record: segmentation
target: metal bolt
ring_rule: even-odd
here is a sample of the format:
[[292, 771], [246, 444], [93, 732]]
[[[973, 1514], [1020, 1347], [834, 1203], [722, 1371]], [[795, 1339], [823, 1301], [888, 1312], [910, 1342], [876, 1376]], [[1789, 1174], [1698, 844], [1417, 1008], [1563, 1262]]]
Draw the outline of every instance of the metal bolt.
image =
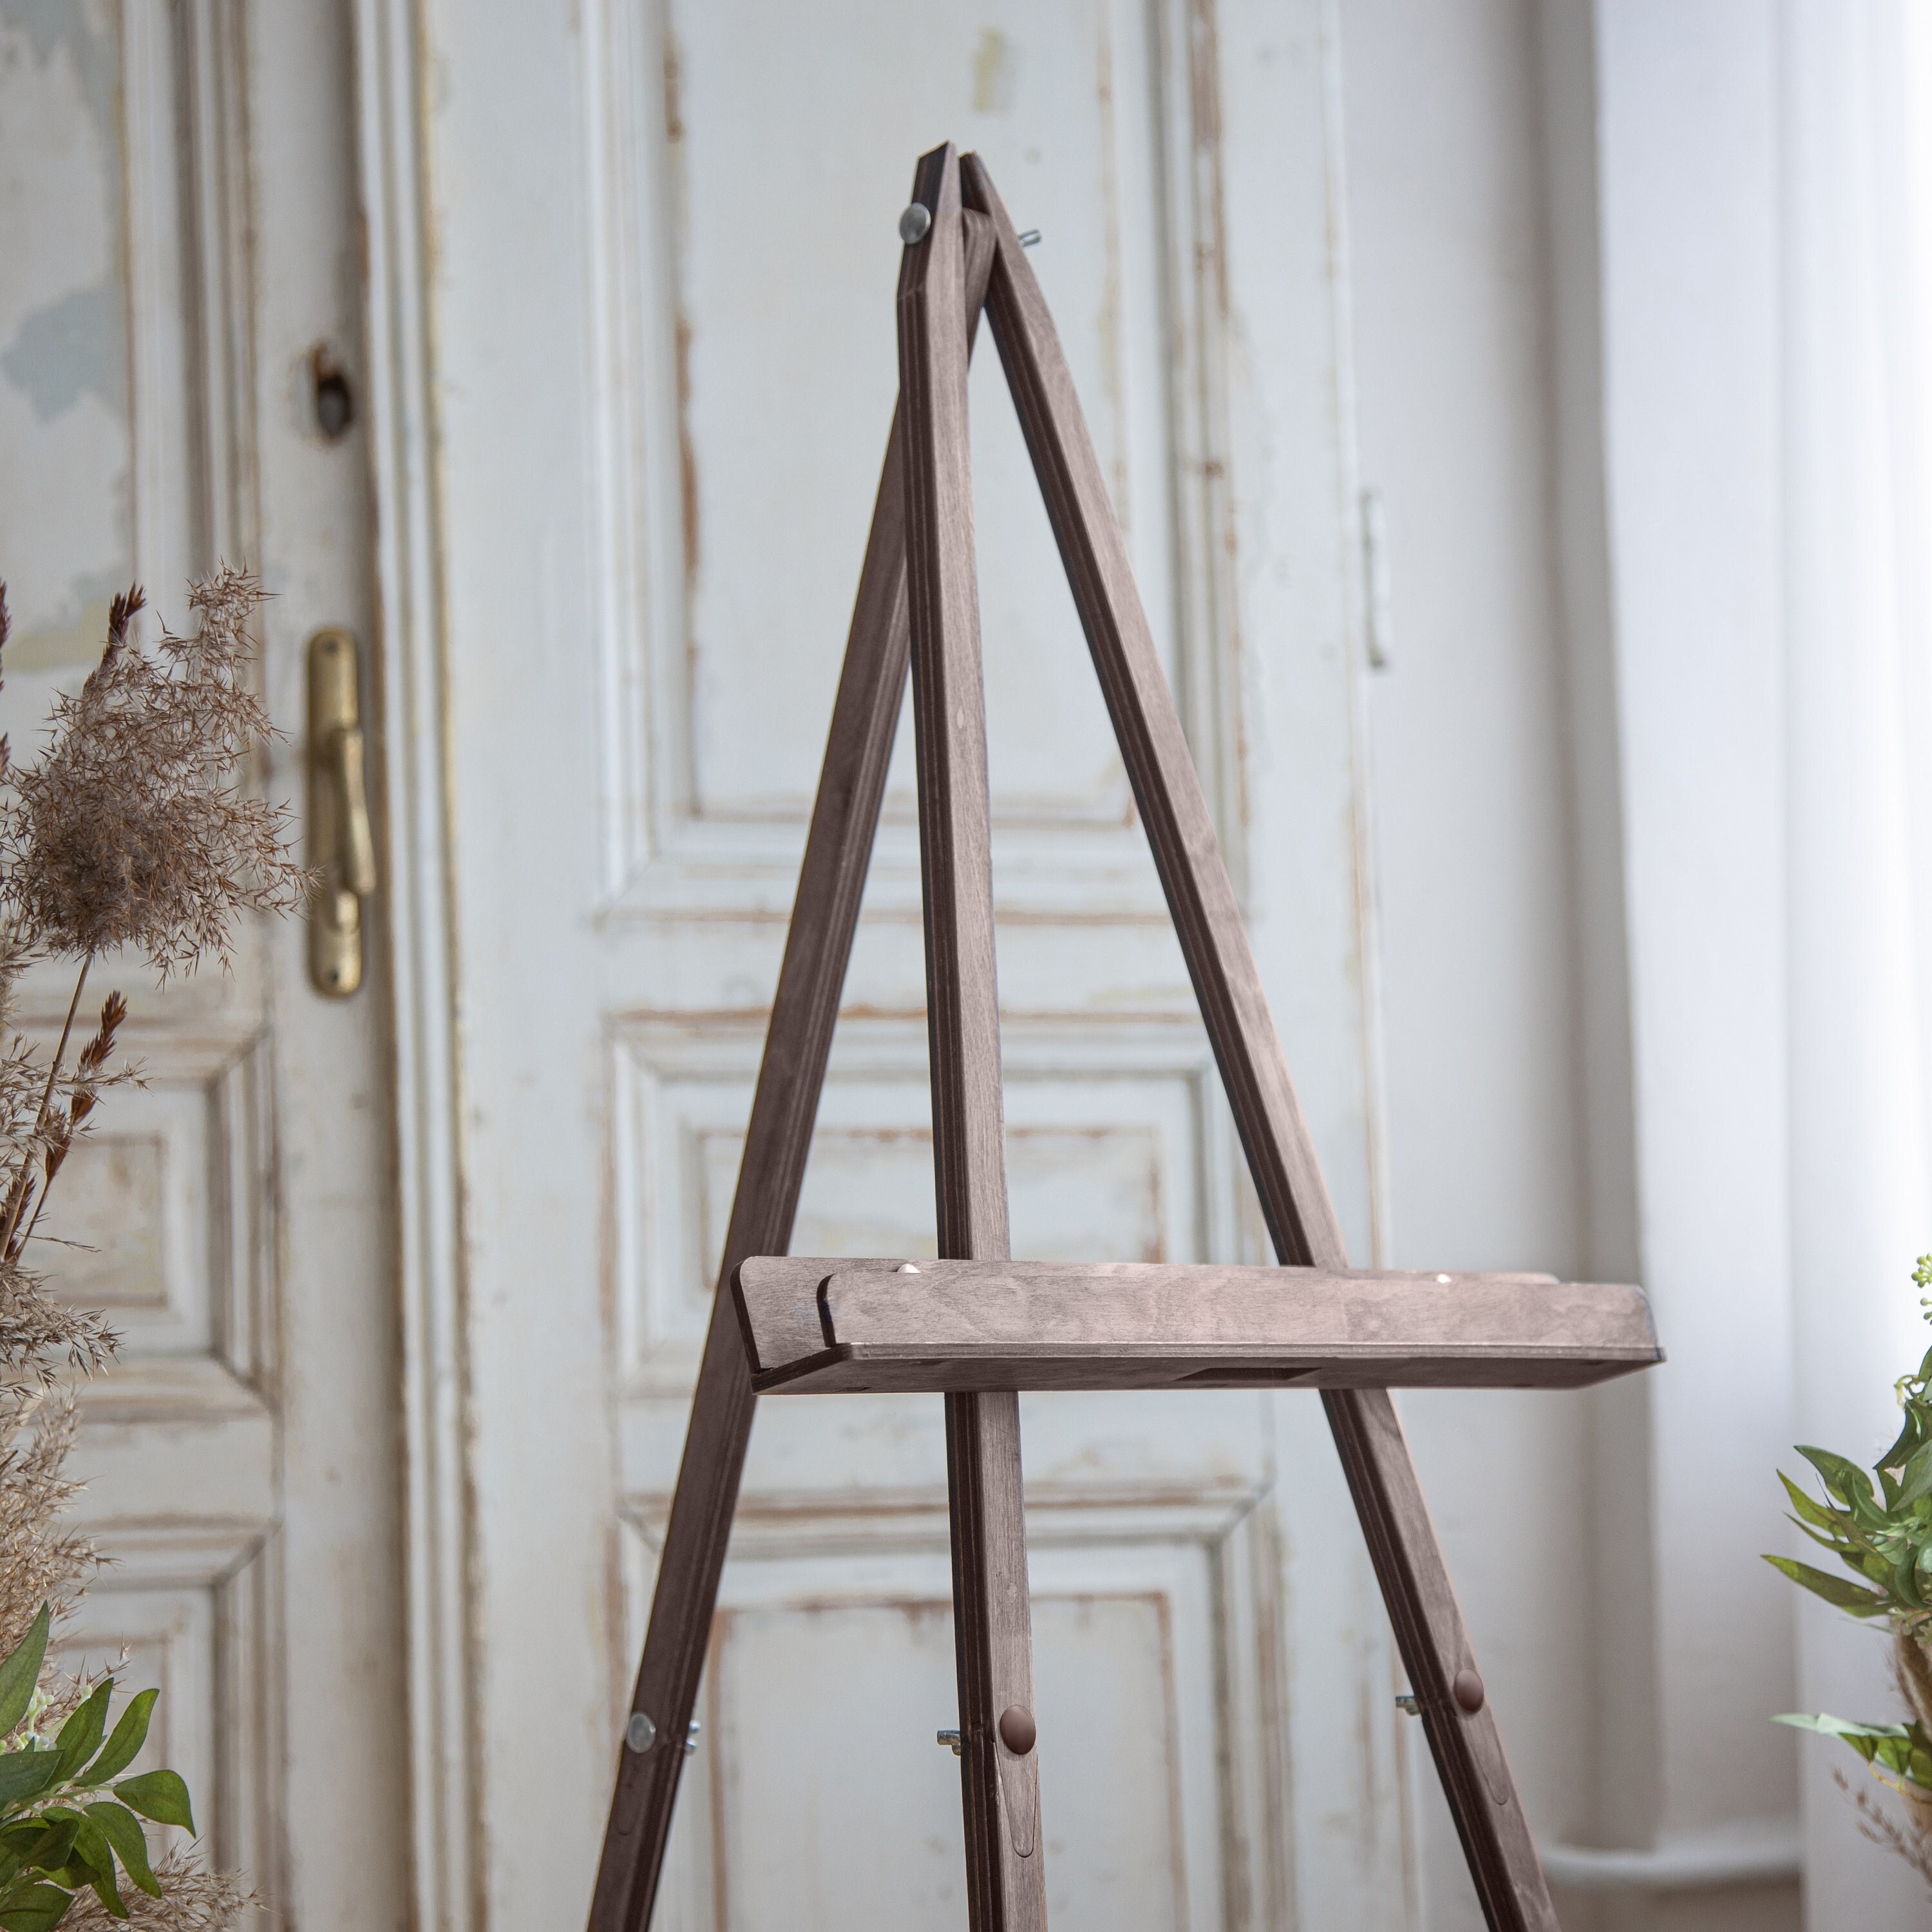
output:
[[1396, 1706], [1400, 1710], [1412, 1717], [1419, 1717], [1420, 1714], [1419, 1700], [1414, 1693], [1396, 1694], [1395, 1699]]
[[962, 1733], [958, 1729], [941, 1729], [936, 1732], [936, 1741], [940, 1746], [950, 1746], [956, 1758], [962, 1754]]
[[656, 1741], [657, 1730], [654, 1720], [646, 1712], [638, 1711], [631, 1714], [625, 1730], [625, 1742], [627, 1748], [634, 1753], [641, 1754], [650, 1750]]
[[923, 204], [915, 202], [908, 206], [898, 219], [898, 230], [902, 242], [909, 247], [918, 244], [926, 237], [932, 226], [932, 213]]
[[695, 1754], [698, 1748], [697, 1741], [698, 1735], [701, 1730], [701, 1724], [694, 1720], [689, 1724], [688, 1734], [683, 1746], [684, 1754], [688, 1756]]
[[1030, 248], [1039, 244], [1041, 239], [1041, 231], [1037, 229], [1032, 229], [1019, 233], [1016, 238], [1022, 248]]

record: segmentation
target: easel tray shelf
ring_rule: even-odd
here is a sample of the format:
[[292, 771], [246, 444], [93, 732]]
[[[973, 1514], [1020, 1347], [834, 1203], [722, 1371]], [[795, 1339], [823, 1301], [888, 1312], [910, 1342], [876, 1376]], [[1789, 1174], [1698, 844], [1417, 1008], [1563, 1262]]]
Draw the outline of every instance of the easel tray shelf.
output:
[[1330, 1270], [1312, 1268], [764, 1257], [742, 1263], [731, 1284], [759, 1394], [1299, 1387], [1324, 1388], [1412, 1387], [1577, 1388], [1654, 1365], [1662, 1358], [1644, 1296], [1634, 1287], [1564, 1283], [1539, 1274]]

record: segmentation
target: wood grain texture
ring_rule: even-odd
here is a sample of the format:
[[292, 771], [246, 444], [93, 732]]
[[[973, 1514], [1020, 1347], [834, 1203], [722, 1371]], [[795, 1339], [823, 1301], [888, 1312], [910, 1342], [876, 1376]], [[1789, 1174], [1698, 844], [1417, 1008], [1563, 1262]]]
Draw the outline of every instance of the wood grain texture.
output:
[[[1202, 789], [1135, 586], [1126, 550], [1050, 314], [985, 164], [970, 154], [961, 164], [964, 200], [994, 222], [997, 254], [986, 310], [1277, 1256], [1284, 1262], [1346, 1268], [1346, 1247], [1265, 999]], [[1322, 1397], [1486, 1916], [1498, 1932], [1557, 1932], [1546, 1885], [1488, 1702], [1470, 1714], [1439, 1694], [1459, 1668], [1474, 1666], [1466, 1630], [1398, 1420], [1386, 1394], [1329, 1390]]]
[[[1004, 1258], [1008, 1236], [986, 742], [967, 405], [968, 342], [962, 323], [964, 237], [956, 153], [950, 143], [921, 158], [913, 195], [933, 217], [928, 236], [904, 251], [898, 300], [899, 368], [904, 437], [905, 535], [923, 892], [932, 1114], [940, 1253], [949, 1257]], [[999, 1394], [947, 1396], [946, 1421], [969, 1921], [975, 1932], [1045, 1932], [1044, 1860], [1038, 1843], [1038, 1750], [1017, 1757], [997, 1736], [997, 1718], [1008, 1706], [1034, 1706], [1017, 1397]]]
[[[589, 1922], [591, 1932], [642, 1932], [655, 1902], [684, 1754], [680, 1748], [694, 1706], [748, 1442], [754, 1398], [735, 1304], [726, 1285], [747, 1256], [784, 1250], [790, 1237], [890, 764], [908, 667], [902, 415], [894, 413], [758, 1080], [646, 1640], [630, 1708], [649, 1714], [658, 1729], [656, 1748], [641, 1754], [622, 1749]], [[968, 351], [978, 321], [993, 252], [990, 227], [976, 216], [968, 220], [958, 300]]]
[[928, 1262], [914, 1275], [898, 1272], [893, 1262], [757, 1258], [743, 1263], [733, 1280], [762, 1391], [799, 1393], [1297, 1385], [1320, 1388], [1582, 1386], [1654, 1364], [1660, 1358], [1645, 1299], [1634, 1288], [1560, 1283], [1539, 1276], [1349, 1272], [1211, 1265]]

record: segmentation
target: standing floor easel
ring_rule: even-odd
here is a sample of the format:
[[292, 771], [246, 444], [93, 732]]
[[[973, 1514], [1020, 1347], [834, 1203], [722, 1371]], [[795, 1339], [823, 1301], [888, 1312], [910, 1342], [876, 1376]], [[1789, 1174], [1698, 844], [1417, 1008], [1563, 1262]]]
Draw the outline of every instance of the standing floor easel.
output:
[[[1554, 1932], [1556, 1923], [1541, 1868], [1406, 1442], [1387, 1390], [1394, 1384], [1575, 1387], [1661, 1359], [1643, 1298], [1634, 1288], [1567, 1286], [1528, 1275], [1415, 1275], [1352, 1270], [1056, 333], [1008, 215], [982, 163], [947, 145], [923, 156], [901, 223], [900, 405], [893, 420], [590, 1918], [591, 1932], [640, 1932], [650, 1921], [759, 1390], [926, 1390], [945, 1391], [969, 1914], [974, 1932], [1044, 1932], [1018, 1390], [1032, 1388], [1318, 1387], [1393, 1623], [1400, 1650], [1489, 1924], [1499, 1932]], [[1009, 1262], [987, 778], [969, 464], [966, 370], [982, 308], [988, 316], [1142, 818], [1281, 1267], [1042, 1264]], [[914, 702], [940, 1262], [785, 1258], [878, 817], [909, 660]]]

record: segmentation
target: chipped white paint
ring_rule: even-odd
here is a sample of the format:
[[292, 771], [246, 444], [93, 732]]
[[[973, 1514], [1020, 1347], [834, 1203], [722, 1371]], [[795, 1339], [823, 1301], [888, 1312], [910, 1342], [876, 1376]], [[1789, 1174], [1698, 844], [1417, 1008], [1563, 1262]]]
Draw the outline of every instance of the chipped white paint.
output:
[[[93, 1145], [76, 1150], [41, 1232], [93, 1246], [47, 1250], [57, 1292], [108, 1304], [125, 1340], [120, 1366], [86, 1387], [74, 1468], [88, 1484], [79, 1508], [112, 1562], [67, 1636], [69, 1654], [104, 1661], [128, 1646], [132, 1682], [166, 1685], [152, 1749], [189, 1776], [212, 1855], [238, 1868], [288, 1923], [364, 1924], [406, 1892], [403, 1770], [388, 1750], [403, 1701], [381, 992], [341, 1007], [308, 994], [298, 932], [248, 928], [231, 976], [212, 970], [155, 994], [137, 966], [97, 968], [90, 986], [133, 997], [128, 1040], [148, 1084], [112, 1096]], [[346, 57], [342, 24], [322, 9], [254, 8], [232, 0], [0, 0], [0, 563], [16, 616], [0, 723], [30, 753], [52, 692], [77, 679], [100, 648], [109, 596], [140, 577], [167, 620], [184, 626], [185, 580], [222, 558], [260, 569], [274, 596], [264, 617], [266, 694], [296, 736], [262, 761], [268, 795], [300, 799], [302, 644], [325, 620], [369, 634], [362, 450], [324, 449], [294, 376], [310, 343], [357, 338]], [[26, 986], [24, 1018], [44, 1039], [58, 1027], [68, 983], [39, 973]]]
[[122, 47], [115, 14], [105, 6], [45, 6], [9, 0], [0, 8], [0, 145], [7, 188], [0, 206], [0, 436], [9, 458], [0, 475], [0, 521], [16, 634], [9, 653], [9, 670], [76, 661], [103, 630], [107, 601], [134, 567], [125, 214], [122, 159]]
[[[550, 1923], [560, 1871], [589, 1874], [608, 1790], [894, 387], [895, 228], [915, 155], [949, 134], [987, 153], [1035, 255], [1127, 520], [1142, 590], [1240, 872], [1272, 997], [1358, 1252], [1373, 1252], [1355, 686], [1361, 666], [1326, 1], [1058, 0], [957, 11], [840, 0], [827, 9], [484, 0], [423, 14], [419, 92], [392, 58], [416, 16], [366, 7], [383, 235], [409, 231], [421, 194], [431, 248], [386, 257], [427, 384], [386, 404], [385, 526], [404, 532], [412, 732], [393, 770], [426, 875], [445, 850], [460, 991], [454, 1063], [422, 1088], [454, 1111], [460, 1094], [464, 1270], [430, 1275], [437, 1330], [424, 1346], [461, 1396], [439, 1412], [434, 1453], [466, 1455], [475, 1540], [466, 1623], [440, 1550], [424, 1629], [468, 1650], [472, 1783], [437, 1689], [418, 1713], [418, 1791], [442, 1807], [438, 1847], [470, 1847], [482, 1900], [452, 1862], [419, 1886], [419, 1915], [436, 1925]], [[1408, 1886], [1387, 1630], [1318, 1407], [1264, 1395], [1030, 1401], [1029, 1507], [1041, 1591], [1043, 1751], [1064, 1748], [1070, 1774], [1046, 1813], [1049, 1883], [1064, 1923], [1406, 1924]], [[1016, 1244], [1023, 1252], [1244, 1258], [1256, 1232], [1224, 1108], [989, 344], [973, 380]], [[952, 1717], [942, 1446], [936, 1402], [820, 1402], [760, 1418], [704, 1714], [676, 1832], [663, 1925], [898, 1924], [956, 1883], [957, 1764], [923, 1742]], [[918, 878], [903, 747], [796, 1240], [817, 1251], [932, 1252]], [[880, 1870], [838, 1894], [831, 1834], [863, 1829]]]

